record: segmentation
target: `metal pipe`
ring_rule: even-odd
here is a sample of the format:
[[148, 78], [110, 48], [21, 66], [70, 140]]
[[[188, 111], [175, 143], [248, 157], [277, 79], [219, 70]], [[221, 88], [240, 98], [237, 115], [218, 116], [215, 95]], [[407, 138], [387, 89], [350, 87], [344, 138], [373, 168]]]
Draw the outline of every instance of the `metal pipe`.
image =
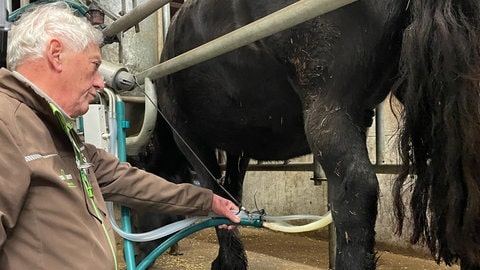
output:
[[384, 101], [377, 105], [377, 106], [375, 110], [375, 125], [376, 131], [375, 135], [376, 147], [376, 165], [380, 165], [385, 163], [384, 157], [385, 139], [384, 128], [385, 124], [385, 117], [384, 115], [385, 101]]
[[[282, 164], [250, 164], [248, 167], [248, 171], [314, 171], [315, 165], [314, 163], [300, 162], [296, 163]], [[372, 166], [377, 174], [398, 174], [400, 170], [400, 165], [394, 164], [385, 164], [379, 165], [373, 164]], [[225, 164], [220, 164], [221, 169], [225, 171]]]
[[101, 3], [97, 0], [92, 0], [92, 4], [93, 3], [98, 6], [97, 7], [101, 9], [106, 16], [113, 20], [116, 20], [120, 17], [112, 12]]
[[128, 12], [128, 13], [121, 17], [103, 30], [104, 37], [112, 37], [119, 33], [127, 30], [153, 13], [159, 9], [164, 5], [170, 2], [172, 0], [150, 0], [139, 5]]
[[[336, 236], [336, 230], [335, 223], [333, 222], [331, 223], [330, 223], [328, 227], [329, 237], [329, 242], [328, 240], [329, 248], [329, 268], [327, 269], [335, 270], [336, 252], [337, 247]], [[329, 210], [331, 210], [330, 208], [329, 206]]]
[[8, 22], [7, 9], [7, 3], [4, 1], [0, 1], [0, 30], [3, 31], [8, 31], [10, 28], [10, 23]]
[[122, 95], [121, 97], [124, 102], [129, 103], [138, 103], [140, 104], [145, 103], [145, 97], [143, 96], [128, 96]]
[[321, 185], [322, 181], [327, 181], [327, 178], [325, 173], [320, 163], [316, 157], [314, 154], [313, 160], [314, 158], [313, 165], [313, 177], [310, 179], [314, 181], [314, 185]]
[[145, 84], [145, 95], [149, 97], [149, 102], [145, 102], [144, 110], [144, 118], [142, 126], [140, 132], [135, 136], [131, 136], [126, 138], [126, 149], [127, 155], [133, 156], [138, 154], [142, 148], [146, 145], [153, 134], [157, 118], [157, 106], [158, 108], [156, 90], [154, 84], [146, 77]]
[[163, 41], [163, 43], [166, 39], [166, 37], [171, 20], [171, 9], [170, 4], [166, 4], [162, 9], [162, 31], [163, 37], [162, 35]]
[[210, 59], [248, 44], [306, 21], [313, 18], [354, 2], [358, 0], [302, 0], [255, 21], [249, 24], [178, 56], [168, 60], [142, 72], [137, 75], [137, 80], [141, 85], [146, 77], [149, 77], [153, 81], [162, 77]]
[[[140, 27], [138, 21], [135, 25], [135, 31], [136, 33], [140, 32]], [[138, 0], [132, 0], [132, 7], [135, 8], [138, 6], [137, 1]]]

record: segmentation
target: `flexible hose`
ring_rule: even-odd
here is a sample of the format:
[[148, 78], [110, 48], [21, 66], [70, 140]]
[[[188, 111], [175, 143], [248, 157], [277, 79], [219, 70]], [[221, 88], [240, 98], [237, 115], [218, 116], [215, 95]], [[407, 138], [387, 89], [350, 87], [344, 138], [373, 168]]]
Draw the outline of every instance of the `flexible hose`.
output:
[[121, 229], [116, 222], [114, 214], [114, 207], [112, 202], [107, 202], [107, 209], [109, 213], [111, 223], [114, 230], [116, 232], [125, 239], [136, 242], [143, 242], [155, 240], [172, 234], [185, 228], [189, 226], [194, 223], [200, 219], [199, 217], [195, 217], [189, 218], [169, 224], [148, 232], [142, 233], [132, 233], [126, 232]]
[[[330, 211], [322, 216], [310, 215], [301, 215], [279, 216], [264, 216], [263, 227], [276, 231], [291, 233], [296, 233], [317, 230], [324, 227], [328, 225], [333, 221], [332, 216]], [[293, 220], [316, 220], [312, 222], [304, 225], [293, 225], [285, 221], [291, 221]]]
[[[262, 226], [271, 230], [289, 233], [297, 233], [317, 230], [328, 225], [333, 221], [330, 210], [322, 216], [314, 215], [299, 215], [277, 216], [262, 216]], [[112, 227], [119, 235], [125, 239], [136, 242], [143, 242], [155, 240], [172, 234], [182, 230], [199, 221], [211, 219], [211, 217], [193, 217], [175, 222], [145, 233], [131, 233], [123, 231], [116, 223], [113, 206], [113, 202], [107, 202], [107, 210], [108, 210]], [[312, 220], [314, 221], [303, 225], [292, 225], [286, 221], [297, 221], [299, 220]], [[240, 215], [239, 216], [243, 222], [248, 219], [246, 216]], [[217, 222], [225, 218], [220, 219], [213, 218]], [[241, 223], [236, 225], [242, 225], [242, 222]]]
[[156, 248], [146, 257], [142, 261], [137, 267], [137, 270], [141, 270], [145, 269], [154, 262], [157, 257], [159, 256], [175, 243], [191, 234], [201, 230], [209, 227], [213, 227], [224, 224], [229, 225], [252, 226], [252, 227], [261, 228], [262, 226], [262, 221], [257, 219], [250, 219], [242, 218], [239, 223], [232, 223], [229, 219], [225, 218], [208, 218], [208, 219], [193, 225], [181, 231], [170, 237], [164, 242]]

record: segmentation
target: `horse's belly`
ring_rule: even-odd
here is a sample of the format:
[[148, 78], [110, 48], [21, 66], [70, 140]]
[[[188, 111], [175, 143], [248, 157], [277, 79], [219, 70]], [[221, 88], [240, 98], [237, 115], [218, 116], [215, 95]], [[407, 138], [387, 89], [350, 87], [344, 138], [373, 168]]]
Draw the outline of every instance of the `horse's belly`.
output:
[[[298, 117], [265, 116], [265, 119], [259, 120], [256, 115], [249, 118], [240, 118], [210, 117], [208, 122], [201, 119], [197, 122], [189, 118], [190, 130], [194, 130], [195, 136], [208, 144], [213, 148], [217, 148], [222, 149], [234, 154], [242, 154], [258, 160], [284, 160], [309, 153], [310, 152], [304, 131], [303, 119], [298, 114]], [[225, 121], [229, 119], [233, 121]]]

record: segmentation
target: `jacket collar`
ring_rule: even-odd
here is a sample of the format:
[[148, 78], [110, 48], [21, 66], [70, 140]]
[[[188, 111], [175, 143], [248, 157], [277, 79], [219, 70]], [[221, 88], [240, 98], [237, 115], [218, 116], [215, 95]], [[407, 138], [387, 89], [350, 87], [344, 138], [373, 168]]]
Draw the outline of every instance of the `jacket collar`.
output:
[[19, 101], [20, 102], [24, 103], [29, 107], [38, 112], [47, 115], [52, 116], [52, 111], [49, 103], [53, 103], [63, 114], [65, 118], [72, 121], [74, 120], [61, 109], [47, 94], [18, 72], [12, 72], [4, 68], [0, 69], [0, 91]]

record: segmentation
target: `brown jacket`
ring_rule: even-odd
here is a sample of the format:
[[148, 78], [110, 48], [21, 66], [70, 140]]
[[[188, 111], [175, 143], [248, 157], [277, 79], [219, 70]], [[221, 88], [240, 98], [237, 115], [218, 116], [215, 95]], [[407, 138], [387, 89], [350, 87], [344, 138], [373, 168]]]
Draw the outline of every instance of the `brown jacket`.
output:
[[120, 163], [113, 155], [85, 143], [84, 154], [92, 166], [88, 174], [88, 179], [93, 187], [93, 201], [89, 198], [81, 181], [76, 164], [72, 146], [45, 99], [38, 94], [27, 84], [15, 78], [11, 72], [1, 68], [0, 76], [0, 269], [5, 270], [36, 269], [34, 270], [86, 269], [90, 270], [115, 269], [114, 254], [115, 250], [114, 235], [110, 225], [104, 200], [113, 201], [134, 208], [142, 208], [158, 212], [193, 215], [205, 215], [210, 211], [212, 194], [210, 190], [199, 188], [193, 185], [175, 185], [163, 179], [133, 167], [126, 163]]

